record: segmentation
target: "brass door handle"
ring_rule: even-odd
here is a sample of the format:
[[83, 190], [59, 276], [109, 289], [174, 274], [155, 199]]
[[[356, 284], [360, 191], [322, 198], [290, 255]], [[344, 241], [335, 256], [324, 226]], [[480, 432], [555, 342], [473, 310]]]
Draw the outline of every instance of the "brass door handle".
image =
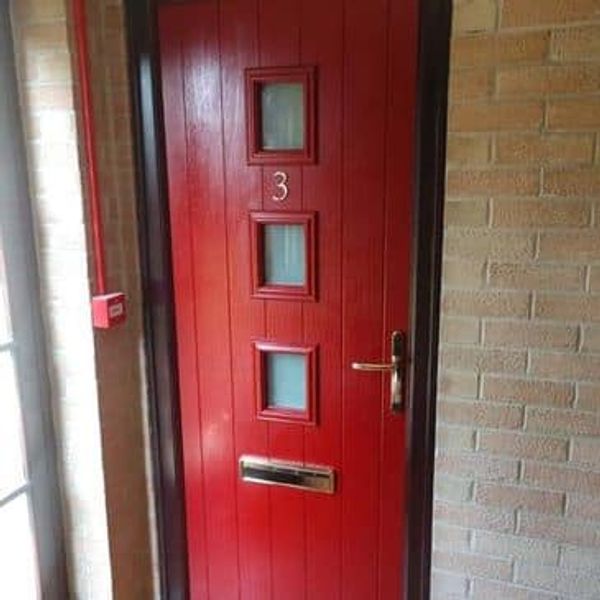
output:
[[396, 363], [368, 363], [352, 362], [352, 370], [363, 371], [373, 371], [380, 372], [393, 371], [396, 367]]
[[351, 366], [353, 370], [371, 372], [387, 372], [391, 373], [390, 404], [391, 410], [396, 413], [401, 411], [403, 407], [404, 387], [405, 340], [404, 333], [397, 331], [393, 331], [391, 338], [392, 362], [388, 363], [353, 362]]

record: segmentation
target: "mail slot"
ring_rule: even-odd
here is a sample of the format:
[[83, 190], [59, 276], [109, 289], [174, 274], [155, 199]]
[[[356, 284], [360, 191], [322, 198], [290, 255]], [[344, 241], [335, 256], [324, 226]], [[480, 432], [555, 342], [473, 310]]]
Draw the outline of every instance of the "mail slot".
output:
[[296, 463], [282, 462], [262, 457], [242, 456], [240, 460], [240, 476], [243, 481], [267, 485], [283, 486], [315, 492], [330, 494], [335, 493], [335, 470], [329, 467], [306, 466]]

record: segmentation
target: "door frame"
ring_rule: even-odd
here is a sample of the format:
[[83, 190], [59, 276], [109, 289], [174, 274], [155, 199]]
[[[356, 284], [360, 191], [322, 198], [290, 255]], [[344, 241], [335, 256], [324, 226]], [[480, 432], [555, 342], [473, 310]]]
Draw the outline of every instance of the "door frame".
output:
[[[157, 5], [179, 0], [125, 0], [137, 180], [136, 185], [143, 300], [143, 312], [150, 432], [153, 466], [161, 597], [171, 600], [187, 599], [188, 595], [187, 553], [180, 416], [179, 412], [177, 363], [164, 127], [162, 116], [157, 24]], [[413, 205], [413, 251], [410, 330], [410, 392], [407, 407], [407, 487], [409, 491], [406, 533], [404, 537], [406, 600], [429, 600], [437, 375], [444, 195], [451, 0], [420, 0], [418, 87], [416, 129], [416, 162]]]

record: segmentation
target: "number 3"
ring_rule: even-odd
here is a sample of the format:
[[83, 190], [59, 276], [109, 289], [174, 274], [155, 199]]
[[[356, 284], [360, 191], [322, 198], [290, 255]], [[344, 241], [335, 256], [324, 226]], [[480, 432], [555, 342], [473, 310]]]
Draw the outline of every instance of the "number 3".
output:
[[289, 178], [288, 173], [281, 171], [276, 171], [273, 176], [275, 183], [275, 187], [278, 189], [279, 193], [278, 195], [273, 195], [272, 200], [276, 202], [282, 202], [286, 200], [289, 194], [288, 182]]

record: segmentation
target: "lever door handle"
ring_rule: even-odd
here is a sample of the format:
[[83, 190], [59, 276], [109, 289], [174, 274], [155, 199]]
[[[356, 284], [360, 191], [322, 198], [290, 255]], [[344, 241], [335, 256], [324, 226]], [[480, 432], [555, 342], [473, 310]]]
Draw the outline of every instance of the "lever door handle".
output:
[[393, 331], [391, 338], [391, 356], [392, 362], [388, 363], [354, 362], [351, 365], [352, 369], [357, 371], [376, 372], [388, 372], [391, 374], [390, 403], [391, 410], [396, 413], [401, 411], [403, 407], [404, 387], [405, 344], [405, 337], [403, 333], [398, 331]]
[[393, 371], [396, 367], [396, 363], [369, 363], [353, 362], [351, 366], [353, 370], [362, 371], [382, 372], [386, 372]]

